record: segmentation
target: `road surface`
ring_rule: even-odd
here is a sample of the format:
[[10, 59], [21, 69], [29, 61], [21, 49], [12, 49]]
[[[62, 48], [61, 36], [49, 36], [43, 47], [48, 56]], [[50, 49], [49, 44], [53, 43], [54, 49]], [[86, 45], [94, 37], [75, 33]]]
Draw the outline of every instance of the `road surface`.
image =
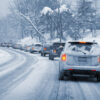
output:
[[59, 64], [58, 59], [56, 59], [53, 61], [48, 60], [48, 57], [42, 57], [38, 54], [32, 54], [23, 52], [19, 50], [15, 50], [10, 48], [9, 49], [5, 48], [0, 48], [2, 50], [10, 54], [9, 58], [10, 57], [6, 62], [0, 63], [0, 100], [99, 100], [100, 96], [100, 83], [96, 82], [96, 80], [95, 78], [83, 77], [78, 77], [73, 80], [72, 79], [61, 81], [58, 80], [59, 68]]

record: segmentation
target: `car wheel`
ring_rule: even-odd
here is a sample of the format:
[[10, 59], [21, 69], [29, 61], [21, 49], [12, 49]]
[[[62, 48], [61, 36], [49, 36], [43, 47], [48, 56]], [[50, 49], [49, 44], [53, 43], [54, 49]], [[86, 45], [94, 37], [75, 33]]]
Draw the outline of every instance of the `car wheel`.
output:
[[45, 56], [46, 56], [45, 52], [44, 55]]
[[54, 60], [54, 57], [51, 55], [49, 55], [49, 60]]
[[98, 73], [97, 74], [97, 81], [100, 82], [100, 72]]
[[41, 51], [38, 52], [41, 53]]
[[59, 74], [59, 80], [64, 80], [64, 71], [61, 71]]
[[43, 53], [41, 53], [41, 56], [43, 56]]

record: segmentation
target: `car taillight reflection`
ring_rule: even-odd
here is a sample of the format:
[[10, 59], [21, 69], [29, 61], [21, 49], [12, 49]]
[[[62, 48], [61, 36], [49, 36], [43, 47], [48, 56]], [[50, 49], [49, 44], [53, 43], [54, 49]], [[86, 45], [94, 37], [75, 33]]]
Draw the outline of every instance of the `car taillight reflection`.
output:
[[62, 54], [61, 59], [62, 61], [66, 61], [67, 59], [67, 55], [66, 54]]

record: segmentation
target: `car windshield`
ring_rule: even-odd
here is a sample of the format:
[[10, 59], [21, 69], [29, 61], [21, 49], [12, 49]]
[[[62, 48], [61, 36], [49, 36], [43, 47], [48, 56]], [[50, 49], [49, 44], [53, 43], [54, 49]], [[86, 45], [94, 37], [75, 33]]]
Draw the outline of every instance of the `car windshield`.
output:
[[86, 51], [90, 52], [93, 46], [97, 44], [96, 43], [88, 42], [84, 43], [76, 42], [69, 42], [68, 48], [73, 51]]

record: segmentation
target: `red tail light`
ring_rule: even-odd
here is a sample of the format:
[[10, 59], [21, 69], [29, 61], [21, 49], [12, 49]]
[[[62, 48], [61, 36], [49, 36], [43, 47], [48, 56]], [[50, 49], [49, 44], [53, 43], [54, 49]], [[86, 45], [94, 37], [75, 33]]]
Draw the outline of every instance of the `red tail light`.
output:
[[74, 69], [67, 69], [71, 71], [72, 70]]
[[90, 70], [93, 71], [97, 71], [95, 70]]
[[44, 50], [47, 50], [47, 48], [44, 48]]
[[100, 58], [99, 56], [98, 61], [100, 64]]
[[62, 54], [61, 59], [62, 61], [66, 61], [67, 59], [67, 55], [66, 54]]
[[53, 50], [54, 53], [56, 53], [56, 50]]

